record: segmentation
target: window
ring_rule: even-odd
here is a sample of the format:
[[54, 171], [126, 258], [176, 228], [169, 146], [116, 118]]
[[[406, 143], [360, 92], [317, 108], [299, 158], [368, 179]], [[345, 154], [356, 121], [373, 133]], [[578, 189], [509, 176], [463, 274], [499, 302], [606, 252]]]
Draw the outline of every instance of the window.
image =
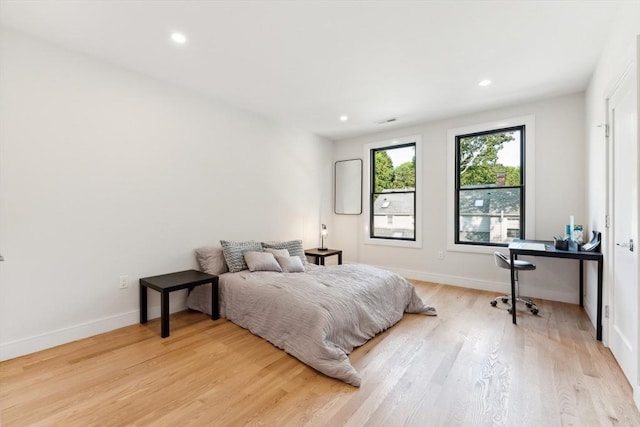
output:
[[371, 207], [370, 222], [371, 238], [377, 238], [407, 240], [415, 241], [416, 177], [416, 155], [415, 143], [371, 149], [371, 196], [370, 203]]
[[520, 230], [518, 229], [507, 229], [507, 237], [516, 239], [520, 238]]
[[419, 157], [421, 140], [420, 136], [413, 136], [369, 144], [365, 145], [365, 169], [369, 174], [365, 189], [368, 199], [366, 204], [365, 231], [365, 243], [409, 247], [421, 247], [419, 196], [417, 187], [420, 182], [421, 173]]
[[455, 140], [456, 165], [455, 188], [455, 243], [469, 245], [504, 246], [516, 238], [524, 238], [525, 220], [525, 182], [524, 178], [525, 160], [525, 125], [456, 135]]

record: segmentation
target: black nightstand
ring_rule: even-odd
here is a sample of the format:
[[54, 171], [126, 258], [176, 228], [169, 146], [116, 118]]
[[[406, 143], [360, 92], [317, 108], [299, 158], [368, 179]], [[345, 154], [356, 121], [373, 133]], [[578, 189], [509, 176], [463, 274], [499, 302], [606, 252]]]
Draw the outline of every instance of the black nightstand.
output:
[[169, 296], [170, 292], [182, 289], [192, 289], [196, 286], [209, 283], [212, 283], [212, 311], [211, 318], [214, 320], [219, 319], [218, 288], [218, 276], [209, 274], [194, 270], [189, 270], [180, 272], [150, 277], [140, 279], [140, 324], [147, 323], [147, 288], [153, 289], [161, 293], [161, 334], [162, 338], [168, 337], [170, 333], [169, 322]]
[[330, 249], [324, 250], [320, 250], [316, 248], [315, 248], [305, 250], [305, 255], [314, 257], [314, 263], [318, 265], [325, 265], [325, 258], [330, 256], [337, 255], [338, 257], [338, 264], [342, 264], [342, 250]]

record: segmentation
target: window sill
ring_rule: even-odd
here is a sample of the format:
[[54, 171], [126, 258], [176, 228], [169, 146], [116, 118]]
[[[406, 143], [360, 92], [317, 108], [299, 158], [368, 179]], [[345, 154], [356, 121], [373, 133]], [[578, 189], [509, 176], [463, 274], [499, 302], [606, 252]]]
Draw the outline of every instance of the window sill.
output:
[[423, 247], [422, 246], [421, 242], [417, 241], [406, 241], [389, 239], [369, 238], [364, 238], [364, 244], [373, 245], [387, 246], [419, 249]]
[[508, 246], [493, 246], [475, 245], [453, 244], [448, 244], [447, 247], [447, 251], [452, 252], [469, 253], [488, 254], [492, 254], [497, 251], [501, 251], [508, 250]]

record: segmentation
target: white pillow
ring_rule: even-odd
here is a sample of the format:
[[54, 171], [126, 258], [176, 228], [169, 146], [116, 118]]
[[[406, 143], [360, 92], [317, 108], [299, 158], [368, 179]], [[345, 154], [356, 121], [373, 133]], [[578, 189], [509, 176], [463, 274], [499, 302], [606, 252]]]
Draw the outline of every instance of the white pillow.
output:
[[267, 248], [280, 249], [287, 249], [290, 256], [299, 256], [304, 265], [306, 258], [303, 247], [302, 240], [291, 240], [293, 241], [277, 242], [262, 242], [262, 246], [263, 250]]
[[283, 271], [289, 273], [295, 273], [304, 272], [305, 270], [304, 266], [301, 260], [298, 256], [280, 256], [276, 255], [275, 258]]
[[218, 275], [225, 273], [229, 271], [226, 264], [222, 248], [218, 247], [202, 247], [196, 249], [196, 258], [201, 270], [209, 274]]
[[265, 248], [264, 248], [264, 252], [268, 252], [272, 254], [277, 257], [278, 256], [289, 257], [290, 255], [288, 250], [286, 249]]
[[276, 260], [273, 254], [267, 252], [247, 251], [243, 255], [245, 261], [250, 271], [273, 271], [282, 272], [282, 269], [280, 265]]

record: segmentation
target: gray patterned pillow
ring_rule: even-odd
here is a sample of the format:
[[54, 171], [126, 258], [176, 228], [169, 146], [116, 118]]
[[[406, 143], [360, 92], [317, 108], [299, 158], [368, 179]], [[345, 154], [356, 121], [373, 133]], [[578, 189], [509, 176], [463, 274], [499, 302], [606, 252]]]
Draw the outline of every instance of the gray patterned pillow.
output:
[[290, 256], [299, 256], [304, 265], [306, 259], [302, 243], [302, 240], [292, 240], [294, 241], [276, 242], [262, 242], [262, 247], [264, 248], [283, 249], [287, 249]]
[[248, 267], [243, 257], [243, 253], [249, 251], [263, 251], [261, 243], [252, 241], [244, 242], [237, 242], [222, 240], [220, 242], [226, 263], [230, 272], [236, 272], [248, 269]]

